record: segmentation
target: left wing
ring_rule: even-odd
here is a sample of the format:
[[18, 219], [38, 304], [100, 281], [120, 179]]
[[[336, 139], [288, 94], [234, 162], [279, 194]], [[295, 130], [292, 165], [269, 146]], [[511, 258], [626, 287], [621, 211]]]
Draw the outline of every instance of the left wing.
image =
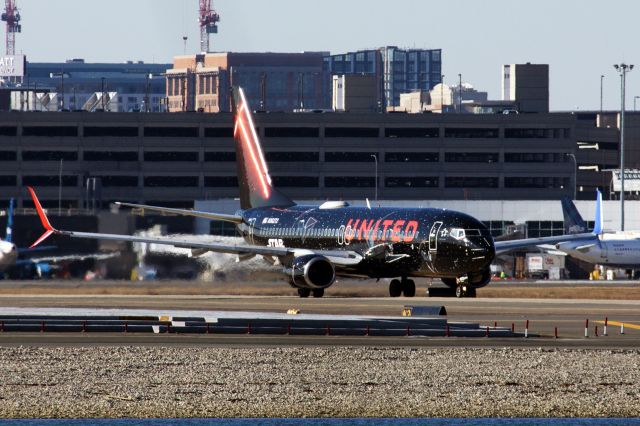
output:
[[498, 254], [504, 253], [509, 251], [542, 245], [553, 244], [568, 241], [584, 240], [587, 243], [596, 239], [598, 237], [592, 233], [582, 233], [580, 234], [574, 234], [566, 235], [524, 239], [504, 241], [495, 241], [494, 244], [497, 255]]
[[278, 257], [295, 256], [312, 252], [326, 257], [333, 263], [341, 265], [354, 265], [362, 261], [362, 256], [355, 251], [331, 250], [312, 250], [299, 248], [273, 247], [250, 245], [231, 245], [192, 241], [185, 239], [178, 239], [158, 237], [143, 237], [115, 234], [79, 232], [62, 230], [58, 230], [51, 225], [33, 189], [28, 187], [30, 193], [35, 205], [38, 214], [45, 231], [42, 235], [31, 247], [35, 247], [52, 234], [65, 235], [74, 238], [78, 238], [159, 244], [191, 249], [194, 254], [203, 254], [209, 251], [242, 255], [252, 254]]

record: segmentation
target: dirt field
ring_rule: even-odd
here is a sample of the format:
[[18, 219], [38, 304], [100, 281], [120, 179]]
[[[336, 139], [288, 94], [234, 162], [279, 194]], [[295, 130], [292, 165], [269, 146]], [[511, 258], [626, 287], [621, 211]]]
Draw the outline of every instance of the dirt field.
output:
[[[57, 294], [62, 295], [269, 295], [295, 295], [296, 291], [283, 281], [223, 281], [213, 282], [191, 281], [156, 281], [150, 282], [108, 281], [0, 281], [0, 295], [18, 294], [27, 295]], [[478, 298], [544, 298], [622, 300], [640, 300], [640, 285], [608, 283], [581, 284], [571, 283], [555, 284], [533, 283], [523, 284], [497, 281], [477, 291]], [[374, 280], [346, 280], [338, 282], [326, 291], [325, 295], [335, 297], [384, 297], [388, 295], [388, 283], [385, 279], [378, 282]], [[417, 282], [417, 296], [425, 296], [428, 283], [423, 280]]]

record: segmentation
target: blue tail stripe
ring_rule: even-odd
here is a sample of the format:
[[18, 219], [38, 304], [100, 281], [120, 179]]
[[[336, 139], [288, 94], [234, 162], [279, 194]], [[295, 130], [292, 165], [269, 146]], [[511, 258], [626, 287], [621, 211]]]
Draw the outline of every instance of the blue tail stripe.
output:
[[14, 205], [14, 200], [12, 197], [10, 200], [8, 213], [7, 222], [6, 233], [5, 240], [8, 242], [12, 242], [12, 229], [13, 225]]
[[602, 203], [602, 195], [599, 189], [597, 191], [596, 209], [595, 216], [595, 222], [594, 226], [593, 233], [597, 235], [603, 233], [603, 226]]

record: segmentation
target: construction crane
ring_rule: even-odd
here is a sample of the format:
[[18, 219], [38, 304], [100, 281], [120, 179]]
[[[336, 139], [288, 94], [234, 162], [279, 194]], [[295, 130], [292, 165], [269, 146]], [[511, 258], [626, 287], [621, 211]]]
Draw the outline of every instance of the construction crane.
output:
[[200, 36], [200, 40], [201, 52], [210, 52], [209, 43], [209, 34], [214, 34], [218, 32], [217, 24], [220, 20], [220, 16], [212, 8], [211, 0], [199, 0], [199, 14]]
[[21, 27], [20, 22], [21, 18], [16, 5], [16, 0], [5, 0], [5, 9], [1, 16], [2, 21], [6, 22], [6, 55], [15, 55], [15, 33], [21, 33]]

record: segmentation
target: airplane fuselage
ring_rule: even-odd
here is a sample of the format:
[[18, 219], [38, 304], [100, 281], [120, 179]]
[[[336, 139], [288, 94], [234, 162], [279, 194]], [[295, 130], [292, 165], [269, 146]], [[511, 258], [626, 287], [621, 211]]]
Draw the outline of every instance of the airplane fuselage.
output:
[[462, 213], [440, 209], [398, 208], [377, 208], [351, 207], [329, 208], [296, 205], [288, 208], [256, 208], [242, 211], [243, 223], [238, 226], [242, 236], [250, 244], [278, 247], [298, 247], [311, 250], [345, 250], [354, 251], [364, 256], [366, 260], [352, 267], [344, 266], [336, 271], [340, 275], [363, 276], [377, 278], [405, 276], [422, 277], [448, 277], [455, 278], [465, 274], [478, 274], [487, 269], [495, 255], [493, 241], [486, 226], [472, 217]]
[[17, 247], [12, 243], [8, 241], [0, 240], [0, 272], [3, 272], [16, 263], [18, 255]]
[[597, 241], [598, 237], [594, 236], [593, 244], [589, 244], [584, 242], [564, 242], [556, 245], [558, 249], [574, 257], [589, 263], [618, 267], [626, 267], [628, 268], [640, 266], [640, 239], [601, 239]]

